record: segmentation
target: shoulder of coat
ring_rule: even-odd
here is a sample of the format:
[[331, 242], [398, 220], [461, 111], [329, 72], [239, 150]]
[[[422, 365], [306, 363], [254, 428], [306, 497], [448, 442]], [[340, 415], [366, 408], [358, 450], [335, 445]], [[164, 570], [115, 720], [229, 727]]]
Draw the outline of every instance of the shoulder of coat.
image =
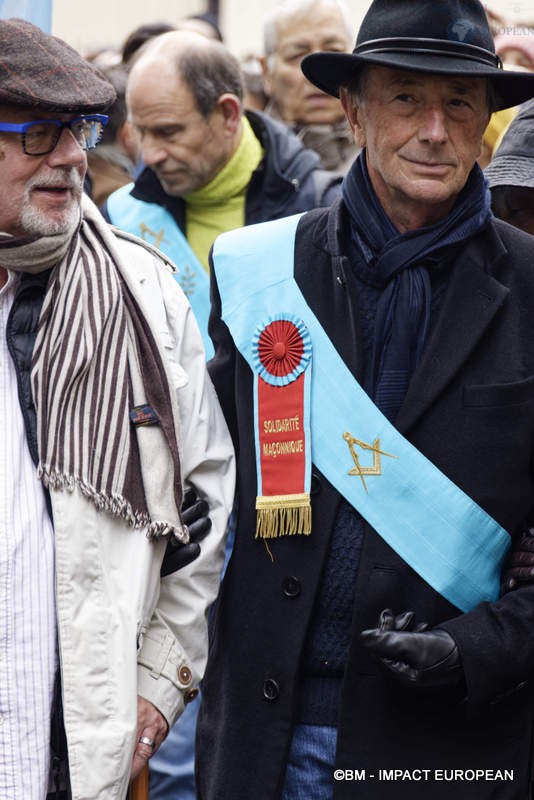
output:
[[112, 225], [110, 226], [111, 230], [117, 238], [142, 247], [154, 257], [161, 267], [174, 274], [178, 271], [174, 263], [160, 250], [156, 248], [148, 242], [137, 236], [131, 233]]

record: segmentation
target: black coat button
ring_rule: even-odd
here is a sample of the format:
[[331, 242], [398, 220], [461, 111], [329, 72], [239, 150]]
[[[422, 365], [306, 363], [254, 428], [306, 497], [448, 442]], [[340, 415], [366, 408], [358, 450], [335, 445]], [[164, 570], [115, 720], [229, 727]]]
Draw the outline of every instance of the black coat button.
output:
[[291, 576], [283, 579], [282, 584], [283, 593], [286, 597], [291, 598], [295, 598], [299, 596], [301, 592], [301, 582], [295, 577]]
[[278, 698], [280, 693], [280, 689], [278, 683], [273, 679], [269, 678], [264, 681], [263, 688], [263, 694], [266, 700], [270, 701], [274, 701]]

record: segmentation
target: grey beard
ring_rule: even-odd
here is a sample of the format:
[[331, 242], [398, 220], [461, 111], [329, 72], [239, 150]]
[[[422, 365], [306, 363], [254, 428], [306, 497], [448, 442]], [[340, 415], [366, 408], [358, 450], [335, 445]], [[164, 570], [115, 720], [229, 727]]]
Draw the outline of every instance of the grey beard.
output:
[[[24, 201], [19, 220], [20, 227], [27, 235], [50, 236], [65, 236], [72, 235], [78, 226], [81, 215], [81, 197], [83, 189], [83, 184], [79, 174], [74, 167], [65, 167], [65, 168], [50, 170], [46, 173], [34, 176], [26, 186]], [[35, 186], [55, 186], [62, 180], [72, 185], [73, 201], [71, 208], [67, 209], [56, 219], [50, 219], [47, 213], [32, 205], [32, 191]]]
[[79, 203], [74, 203], [62, 219], [50, 220], [47, 215], [40, 210], [28, 205], [23, 208], [20, 217], [20, 225], [27, 235], [32, 235], [45, 236], [72, 235], [76, 229], [79, 223], [81, 212]]

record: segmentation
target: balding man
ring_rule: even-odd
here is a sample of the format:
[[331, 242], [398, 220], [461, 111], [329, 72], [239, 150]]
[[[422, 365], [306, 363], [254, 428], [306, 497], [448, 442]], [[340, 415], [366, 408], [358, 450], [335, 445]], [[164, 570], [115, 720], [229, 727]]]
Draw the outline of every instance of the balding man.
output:
[[264, 22], [264, 55], [262, 62], [264, 74], [265, 90], [270, 99], [265, 112], [285, 122], [299, 137], [305, 146], [317, 152], [321, 159], [323, 169], [346, 172], [358, 150], [356, 146], [339, 100], [321, 91], [305, 78], [300, 68], [301, 61], [307, 55], [316, 51], [349, 52], [351, 43], [352, 33], [345, 6], [337, 0], [282, 0], [269, 13]]
[[179, 269], [178, 279], [189, 297], [205, 340], [208, 353], [213, 351], [207, 335], [207, 319], [209, 311], [208, 254], [214, 239], [222, 232], [253, 223], [270, 220], [330, 203], [338, 193], [338, 180], [320, 170], [319, 158], [303, 146], [285, 127], [259, 112], [243, 111], [243, 84], [238, 62], [222, 44], [190, 32], [172, 31], [152, 40], [138, 58], [130, 74], [127, 89], [129, 117], [139, 133], [142, 157], [146, 167], [134, 184], [120, 190], [108, 198], [107, 213], [112, 222], [149, 240], [173, 258]]

